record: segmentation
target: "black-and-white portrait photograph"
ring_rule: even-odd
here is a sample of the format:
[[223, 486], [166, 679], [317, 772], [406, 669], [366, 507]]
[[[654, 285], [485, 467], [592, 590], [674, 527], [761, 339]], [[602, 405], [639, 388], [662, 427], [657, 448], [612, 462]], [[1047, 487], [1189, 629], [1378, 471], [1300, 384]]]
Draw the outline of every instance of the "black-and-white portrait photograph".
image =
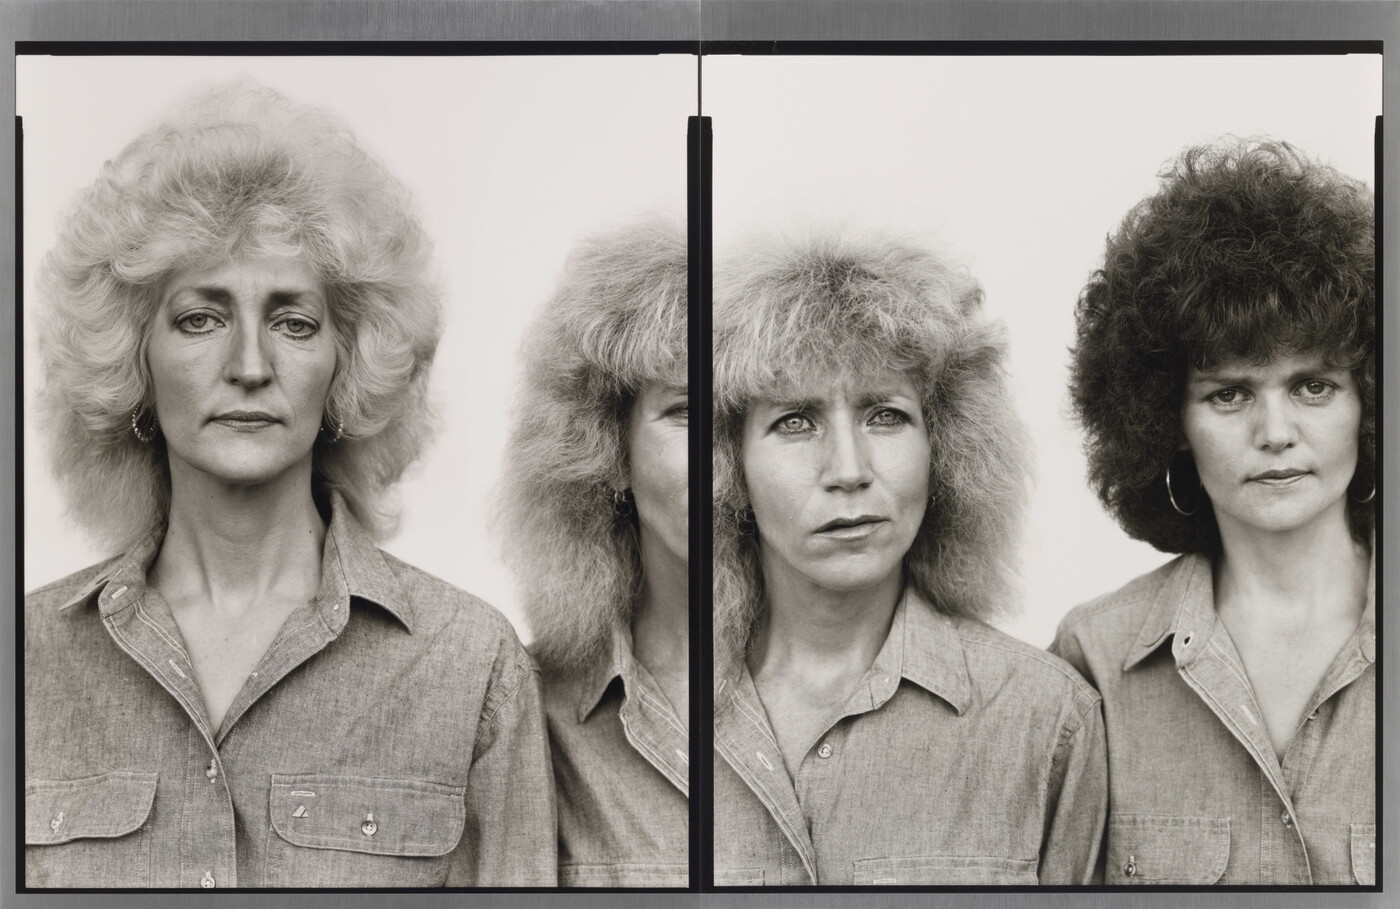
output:
[[601, 56], [19, 56], [16, 81], [23, 140], [23, 858], [18, 883], [33, 888], [685, 887], [688, 880], [688, 769], [686, 131], [696, 103], [693, 55], [641, 54]]
[[1281, 55], [813, 56], [753, 53], [705, 59], [705, 114], [714, 118], [714, 883], [719, 886], [1375, 885], [1377, 844], [1376, 633], [1377, 397], [1375, 155], [1382, 89], [1380, 54]]

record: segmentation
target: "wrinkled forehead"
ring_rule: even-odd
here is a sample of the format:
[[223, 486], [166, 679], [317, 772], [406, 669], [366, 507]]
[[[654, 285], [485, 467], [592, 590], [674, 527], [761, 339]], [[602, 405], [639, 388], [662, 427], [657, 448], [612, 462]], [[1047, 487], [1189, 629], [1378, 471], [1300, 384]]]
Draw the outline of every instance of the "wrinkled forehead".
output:
[[901, 397], [919, 401], [920, 393], [916, 379], [911, 370], [892, 367], [869, 368], [853, 364], [847, 364], [843, 367], [831, 367], [775, 376], [770, 382], [756, 388], [749, 396], [749, 409], [759, 405], [807, 405], [825, 402], [879, 400]]
[[1314, 345], [1277, 342], [1272, 344], [1251, 345], [1244, 349], [1233, 346], [1219, 345], [1199, 351], [1187, 364], [1187, 380], [1208, 374], [1263, 375], [1282, 372], [1321, 371], [1335, 369], [1350, 369], [1354, 367], [1345, 351]]

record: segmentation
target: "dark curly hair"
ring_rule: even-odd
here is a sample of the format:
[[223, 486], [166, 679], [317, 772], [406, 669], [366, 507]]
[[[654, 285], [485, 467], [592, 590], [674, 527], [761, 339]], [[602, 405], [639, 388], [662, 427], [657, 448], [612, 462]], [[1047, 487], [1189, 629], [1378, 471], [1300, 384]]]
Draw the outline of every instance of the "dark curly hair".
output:
[[1366, 543], [1374, 523], [1374, 499], [1363, 503], [1376, 481], [1375, 381], [1376, 377], [1374, 201], [1369, 187], [1279, 141], [1229, 139], [1187, 150], [1161, 175], [1162, 189], [1133, 208], [1108, 241], [1104, 262], [1081, 293], [1076, 310], [1077, 343], [1072, 352], [1071, 396], [1076, 414], [1085, 431], [1090, 480], [1103, 503], [1129, 535], [1167, 552], [1216, 554], [1220, 546], [1218, 527], [1207, 500], [1190, 516], [1179, 515], [1169, 500], [1164, 475], [1171, 466], [1175, 489], [1189, 489], [1199, 481], [1190, 457], [1174, 457], [1184, 439], [1180, 412], [1189, 367], [1207, 369], [1234, 357], [1261, 364], [1280, 354], [1320, 352], [1328, 365], [1350, 369], [1362, 400], [1358, 463], [1348, 499], [1348, 520], [1355, 539]]

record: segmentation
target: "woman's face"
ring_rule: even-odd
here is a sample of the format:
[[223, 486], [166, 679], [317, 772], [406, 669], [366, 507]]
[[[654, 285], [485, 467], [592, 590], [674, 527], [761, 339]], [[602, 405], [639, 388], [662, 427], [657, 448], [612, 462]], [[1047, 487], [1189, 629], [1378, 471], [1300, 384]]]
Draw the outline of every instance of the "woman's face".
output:
[[664, 385], [648, 384], [634, 400], [629, 417], [628, 448], [632, 490], [642, 538], [643, 553], [664, 552], [684, 565], [688, 563], [688, 391], [685, 385]]
[[1327, 367], [1318, 354], [1281, 355], [1262, 365], [1232, 359], [1206, 371], [1190, 369], [1182, 417], [1186, 440], [1223, 536], [1240, 531], [1291, 531], [1329, 515], [1344, 522], [1347, 490], [1356, 468], [1362, 403], [1353, 377], [1347, 369]]
[[741, 463], [756, 522], [762, 567], [769, 584], [783, 581], [847, 593], [874, 587], [898, 571], [918, 532], [927, 507], [930, 448], [917, 390], [909, 377], [897, 371], [867, 375], [852, 383], [805, 389], [800, 399], [755, 399], [744, 419]]
[[244, 485], [267, 483], [309, 459], [322, 419], [336, 365], [334, 334], [324, 290], [312, 269], [298, 257], [263, 256], [233, 259], [215, 266], [183, 269], [171, 276], [164, 289], [149, 337], [147, 359], [153, 382], [156, 414], [166, 440], [173, 473], [185, 465], [224, 483]]

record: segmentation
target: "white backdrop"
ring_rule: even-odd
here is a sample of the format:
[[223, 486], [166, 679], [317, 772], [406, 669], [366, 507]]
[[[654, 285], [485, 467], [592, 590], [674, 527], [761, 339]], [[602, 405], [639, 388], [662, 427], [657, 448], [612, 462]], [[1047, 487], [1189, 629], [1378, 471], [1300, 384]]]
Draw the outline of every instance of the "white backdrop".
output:
[[1024, 612], [1005, 630], [1036, 645], [1047, 646], [1061, 617], [1075, 604], [1112, 590], [1169, 557], [1126, 537], [1103, 512], [1087, 485], [1079, 434], [1068, 416], [1067, 369], [1076, 295], [1102, 257], [1105, 238], [1135, 202], [1155, 191], [1157, 172], [1184, 147], [1230, 133], [1281, 138], [1372, 184], [1374, 119], [1381, 111], [1381, 60], [1379, 55], [1310, 57], [706, 57], [703, 113], [714, 118], [714, 232], [716, 256], [755, 230], [781, 229], [801, 233], [823, 224], [882, 229], [949, 250], [984, 284], [989, 311], [1008, 322], [1016, 404], [1035, 438], [1038, 485], [1032, 499], [1022, 573]]
[[566, 254], [577, 240], [647, 212], [670, 212], [684, 224], [687, 117], [695, 112], [695, 58], [684, 56], [412, 58], [18, 57], [17, 110], [24, 124], [25, 586], [29, 590], [111, 555], [92, 546], [66, 518], [31, 405], [40, 374], [34, 334], [34, 281], [40, 259], [54, 243], [60, 214], [77, 191], [94, 181], [101, 165], [168, 109], [199, 89], [245, 74], [301, 102], [323, 105], [346, 118], [360, 140], [414, 191], [427, 233], [434, 241], [448, 321], [431, 382], [442, 417], [437, 441], [401, 485], [402, 533], [385, 545], [393, 554], [486, 599], [511, 618], [527, 641], [516, 588], [487, 524], [519, 373], [517, 354], [523, 328], [557, 283]]

